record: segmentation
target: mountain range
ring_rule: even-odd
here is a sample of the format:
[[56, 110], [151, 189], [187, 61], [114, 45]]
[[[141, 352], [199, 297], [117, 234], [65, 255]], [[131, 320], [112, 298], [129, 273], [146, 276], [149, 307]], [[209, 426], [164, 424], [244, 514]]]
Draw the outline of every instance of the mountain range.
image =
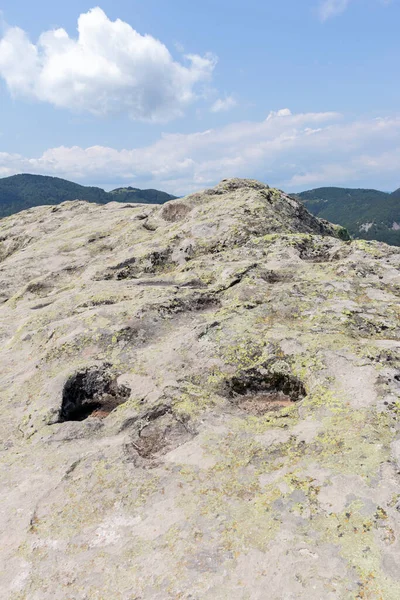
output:
[[60, 204], [65, 201], [78, 199], [103, 204], [111, 201], [156, 204], [161, 204], [176, 197], [164, 192], [152, 189], [141, 190], [133, 187], [123, 187], [107, 192], [100, 187], [83, 186], [61, 178], [28, 174], [20, 174], [0, 179], [0, 218], [10, 215], [35, 206]]
[[295, 195], [313, 215], [341, 225], [347, 228], [352, 237], [370, 240], [378, 240], [393, 245], [400, 246], [400, 188], [393, 193], [389, 193], [371, 189], [354, 189], [334, 187], [324, 187], [306, 191]]
[[[400, 246], [400, 188], [391, 193], [370, 189], [357, 189], [334, 187], [323, 187], [291, 195], [302, 202], [314, 216], [339, 224], [347, 229], [353, 238], [382, 241], [391, 245]], [[0, 218], [10, 215], [35, 206], [60, 204], [65, 201], [78, 199], [101, 204], [113, 201], [133, 203], [162, 204], [177, 197], [165, 192], [153, 189], [142, 190], [134, 187], [121, 187], [108, 192], [98, 187], [80, 185], [61, 178], [28, 174], [20, 174], [0, 179]]]

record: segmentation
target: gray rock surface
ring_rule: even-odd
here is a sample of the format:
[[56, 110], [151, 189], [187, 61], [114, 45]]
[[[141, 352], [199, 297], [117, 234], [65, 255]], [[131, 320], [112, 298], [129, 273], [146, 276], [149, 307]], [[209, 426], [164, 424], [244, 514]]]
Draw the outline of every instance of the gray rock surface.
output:
[[215, 188], [158, 206], [111, 204], [99, 206], [79, 201], [32, 209], [0, 221], [0, 597], [9, 600], [280, 600], [371, 599], [399, 600], [400, 594], [400, 306], [400, 249], [375, 242], [343, 241], [340, 228], [311, 216], [299, 203], [279, 191], [252, 180], [225, 180]]

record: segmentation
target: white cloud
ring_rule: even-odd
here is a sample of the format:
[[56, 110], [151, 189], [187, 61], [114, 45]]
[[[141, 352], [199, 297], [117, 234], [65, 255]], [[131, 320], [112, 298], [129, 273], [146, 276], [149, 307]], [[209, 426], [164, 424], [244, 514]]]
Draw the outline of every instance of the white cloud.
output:
[[276, 117], [285, 117], [292, 116], [292, 113], [290, 109], [286, 108], [285, 109], [281, 109], [277, 111], [271, 111], [268, 116], [266, 120], [270, 120]]
[[324, 0], [319, 7], [319, 14], [322, 21], [325, 21], [330, 18], [339, 15], [345, 11], [349, 4], [350, 0]]
[[9, 28], [0, 42], [0, 73], [13, 95], [24, 95], [68, 109], [102, 115], [112, 112], [125, 112], [135, 119], [150, 121], [165, 121], [181, 115], [186, 106], [196, 99], [196, 86], [206, 83], [211, 77], [217, 59], [211, 55], [201, 56], [194, 54], [184, 55], [185, 64], [175, 61], [164, 44], [150, 35], [141, 35], [128, 24], [119, 19], [111, 21], [103, 11], [98, 7], [78, 16], [78, 38], [71, 38], [63, 28], [43, 32], [34, 45], [23, 30], [17, 27]]
[[[333, 17], [337, 16], [341, 14], [347, 9], [349, 5], [352, 0], [322, 0], [319, 5], [318, 10], [320, 18], [323, 22]], [[392, 0], [379, 0], [380, 3], [386, 6], [392, 3]]]
[[292, 114], [287, 108], [270, 114], [262, 122], [236, 122], [220, 128], [188, 134], [166, 134], [150, 146], [121, 150], [101, 146], [85, 147], [61, 147], [49, 149], [39, 157], [29, 157], [0, 153], [0, 174], [4, 176], [19, 172], [29, 172], [54, 175], [93, 184], [97, 182], [114, 184], [131, 183], [138, 187], [156, 187], [180, 195], [212, 185], [224, 177], [254, 177], [287, 190], [292, 191], [325, 185], [351, 185], [365, 187], [398, 188], [400, 184], [400, 116], [349, 121], [339, 114], [333, 112]]
[[237, 106], [237, 102], [233, 96], [228, 96], [222, 99], [217, 99], [214, 103], [211, 108], [211, 111], [216, 113], [219, 112], [223, 112], [228, 111], [236, 106]]

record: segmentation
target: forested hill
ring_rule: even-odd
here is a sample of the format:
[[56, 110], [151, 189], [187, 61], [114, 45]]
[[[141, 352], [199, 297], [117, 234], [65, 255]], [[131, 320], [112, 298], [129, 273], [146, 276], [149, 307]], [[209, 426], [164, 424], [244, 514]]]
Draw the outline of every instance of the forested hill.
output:
[[176, 197], [161, 191], [155, 190], [142, 190], [130, 187], [117, 189], [109, 192], [97, 187], [83, 186], [61, 178], [28, 174], [21, 174], [0, 179], [0, 218], [10, 215], [35, 206], [46, 205], [56, 205], [68, 200], [83, 200], [103, 204], [112, 201], [139, 203], [161, 204]]
[[400, 188], [392, 193], [384, 192], [372, 189], [358, 189], [331, 187], [324, 187], [299, 193], [295, 195], [301, 201], [312, 214], [319, 217], [346, 227], [353, 237], [358, 238], [382, 241], [392, 245], [400, 245]]

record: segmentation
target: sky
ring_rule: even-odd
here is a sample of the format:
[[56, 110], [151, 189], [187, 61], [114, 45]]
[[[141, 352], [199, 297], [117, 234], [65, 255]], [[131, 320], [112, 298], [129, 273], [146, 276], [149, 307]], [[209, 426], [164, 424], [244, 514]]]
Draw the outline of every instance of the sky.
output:
[[252, 177], [290, 192], [326, 186], [363, 187], [390, 191], [400, 187], [400, 0], [103, 0], [100, 5], [84, 0], [55, 1], [2, 0], [0, 16], [0, 178], [22, 172], [56, 176], [108, 189], [128, 185], [141, 188], [157, 188], [180, 196], [210, 186], [227, 177]]

